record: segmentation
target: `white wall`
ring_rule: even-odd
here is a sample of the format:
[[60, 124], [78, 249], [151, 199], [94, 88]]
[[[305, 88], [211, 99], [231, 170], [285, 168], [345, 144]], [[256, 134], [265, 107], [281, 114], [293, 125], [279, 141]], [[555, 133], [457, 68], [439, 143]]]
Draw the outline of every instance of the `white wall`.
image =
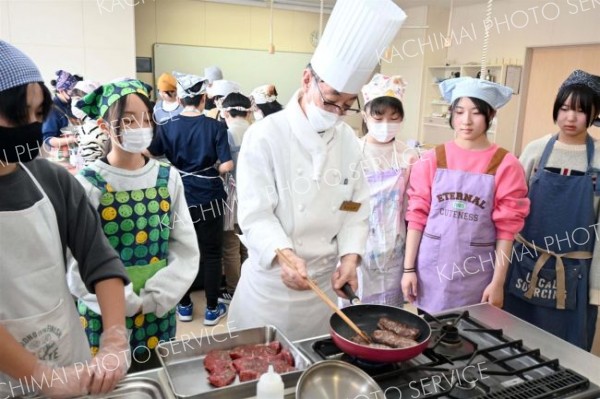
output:
[[131, 5], [136, 2], [129, 0], [114, 1], [101, 0], [0, 0], [0, 37], [19, 48], [29, 55], [39, 67], [46, 82], [54, 78], [56, 70], [62, 69], [102, 82], [123, 76], [135, 77], [135, 52], [134, 9]]
[[[489, 60], [494, 64], [496, 59], [500, 62], [517, 61], [522, 64], [524, 60], [526, 47], [535, 47], [593, 43], [600, 43], [600, 0], [504, 0], [494, 2], [490, 35]], [[458, 45], [453, 44], [448, 51], [448, 57], [462, 63], [480, 60], [483, 35], [483, 23], [485, 12], [485, 4], [454, 8], [452, 30], [460, 36], [461, 27], [465, 27], [472, 31], [471, 24], [475, 25], [475, 32], [470, 38], [465, 35]]]
[[[600, 0], [502, 0], [493, 3], [488, 53], [488, 64], [525, 64], [526, 48], [581, 44], [600, 43]], [[452, 31], [457, 36], [448, 50], [448, 60], [453, 63], [481, 62], [486, 5], [482, 0], [482, 4], [454, 8], [453, 13]], [[496, 137], [498, 143], [508, 149], [514, 151], [518, 149], [518, 121], [524, 117], [520, 114], [521, 104], [525, 99], [521, 94], [513, 96], [510, 107], [500, 110], [499, 117], [503, 118], [502, 123], [510, 122], [509, 133]]]
[[381, 59], [381, 73], [388, 75], [402, 75], [407, 84], [403, 102], [404, 108], [404, 121], [402, 131], [399, 138], [405, 141], [409, 139], [418, 140], [421, 123], [421, 96], [423, 80], [423, 70], [426, 65], [441, 64], [446, 55], [445, 49], [438, 49], [433, 42], [431, 48], [429, 45], [431, 33], [438, 30], [440, 15], [445, 17], [448, 12], [432, 7], [421, 6], [404, 9], [408, 18], [392, 43], [390, 57]]

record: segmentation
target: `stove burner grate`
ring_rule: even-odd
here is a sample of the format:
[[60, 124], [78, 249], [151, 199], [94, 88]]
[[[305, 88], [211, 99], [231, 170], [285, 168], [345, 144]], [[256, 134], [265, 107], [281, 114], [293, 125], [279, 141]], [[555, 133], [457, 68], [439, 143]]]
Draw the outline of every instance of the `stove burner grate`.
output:
[[532, 399], [541, 399], [560, 398], [567, 393], [572, 393], [579, 390], [582, 391], [589, 387], [589, 380], [567, 369], [564, 369], [543, 377], [528, 381], [474, 398], [476, 399], [519, 399], [523, 398]]

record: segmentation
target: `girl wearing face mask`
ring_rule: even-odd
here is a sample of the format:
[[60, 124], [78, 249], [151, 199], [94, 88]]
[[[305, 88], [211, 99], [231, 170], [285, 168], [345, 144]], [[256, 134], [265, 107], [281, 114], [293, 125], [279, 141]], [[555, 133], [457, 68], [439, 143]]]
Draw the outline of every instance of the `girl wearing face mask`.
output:
[[[152, 112], [146, 87], [139, 80], [126, 80], [102, 86], [79, 101], [77, 106], [90, 117], [98, 119], [100, 128], [110, 139], [111, 148], [107, 155], [82, 170], [77, 177], [100, 216], [108, 240], [119, 255], [132, 282], [126, 289], [126, 326], [131, 330], [130, 343], [133, 354], [132, 370], [141, 370], [157, 366], [154, 349], [159, 341], [168, 341], [176, 336], [175, 306], [190, 286], [198, 270], [199, 253], [191, 221], [185, 217], [188, 211], [181, 179], [176, 170], [142, 154], [152, 141], [153, 135]], [[98, 333], [103, 329], [96, 297], [82, 286], [76, 274], [70, 273], [70, 290], [78, 299], [78, 306], [92, 352], [98, 349]]]
[[[531, 201], [531, 212], [518, 238], [514, 251], [519, 254], [528, 254], [512, 260], [506, 291], [505, 310], [585, 350], [590, 350], [593, 342], [598, 308], [600, 304], [600, 260], [597, 228], [599, 213], [600, 186], [597, 178], [600, 167], [600, 144], [588, 133], [592, 124], [600, 125], [600, 77], [577, 69], [562, 84], [555, 99], [552, 115], [558, 129], [557, 134], [547, 135], [528, 144], [523, 151], [520, 160], [524, 167], [529, 185], [529, 197]], [[539, 257], [548, 257], [538, 271], [535, 264], [544, 260]], [[528, 286], [524, 287], [523, 281], [528, 281]], [[562, 254], [559, 259], [553, 254]]]
[[407, 215], [408, 227], [402, 283], [403, 294], [420, 309], [430, 313], [485, 302], [501, 308], [503, 303], [503, 289], [514, 238], [524, 225], [524, 220], [529, 211], [529, 203], [523, 169], [514, 155], [489, 141], [486, 133], [498, 109], [510, 100], [512, 93], [510, 88], [484, 80], [467, 77], [446, 80], [439, 85], [445, 100], [450, 103], [450, 126], [455, 130], [455, 139], [428, 152], [413, 167], [411, 172]]
[[406, 232], [404, 220], [405, 216], [406, 192], [411, 165], [417, 155], [402, 142], [395, 139], [401, 128], [404, 115], [402, 100], [405, 84], [400, 76], [387, 77], [378, 73], [362, 90], [363, 97], [366, 103], [363, 116], [367, 133], [361, 140], [363, 155], [362, 169], [369, 184], [371, 212], [369, 221], [370, 227], [365, 256], [362, 262], [359, 295], [364, 303], [384, 304], [399, 307], [403, 306], [401, 283]]

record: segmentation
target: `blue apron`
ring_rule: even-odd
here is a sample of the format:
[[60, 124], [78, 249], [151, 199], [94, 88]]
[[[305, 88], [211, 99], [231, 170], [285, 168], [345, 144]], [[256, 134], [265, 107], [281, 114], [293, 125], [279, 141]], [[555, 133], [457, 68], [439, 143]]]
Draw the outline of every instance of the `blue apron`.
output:
[[552, 137], [547, 144], [529, 188], [529, 197], [531, 201], [531, 210], [512, 253], [509, 275], [507, 279], [504, 309], [518, 317], [583, 349], [590, 350], [594, 336], [597, 307], [589, 304], [589, 275], [595, 238], [593, 226], [596, 222], [594, 206], [594, 190], [592, 176], [592, 162], [595, 145], [589, 134], [586, 141], [588, 166], [585, 176], [568, 176], [546, 171], [545, 167], [558, 136]]

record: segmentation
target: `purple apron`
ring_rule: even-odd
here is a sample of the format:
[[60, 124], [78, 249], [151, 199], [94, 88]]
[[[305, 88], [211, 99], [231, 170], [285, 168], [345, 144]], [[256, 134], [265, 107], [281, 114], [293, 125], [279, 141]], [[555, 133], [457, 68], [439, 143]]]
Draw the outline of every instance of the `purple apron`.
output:
[[484, 290], [491, 281], [494, 270], [496, 235], [496, 229], [491, 216], [494, 208], [495, 178], [496, 170], [508, 152], [499, 147], [485, 171], [478, 173], [447, 169], [445, 146], [436, 146], [437, 167], [432, 186], [431, 208], [419, 248], [416, 265], [418, 281], [416, 307], [431, 313], [453, 308], [480, 303]]

